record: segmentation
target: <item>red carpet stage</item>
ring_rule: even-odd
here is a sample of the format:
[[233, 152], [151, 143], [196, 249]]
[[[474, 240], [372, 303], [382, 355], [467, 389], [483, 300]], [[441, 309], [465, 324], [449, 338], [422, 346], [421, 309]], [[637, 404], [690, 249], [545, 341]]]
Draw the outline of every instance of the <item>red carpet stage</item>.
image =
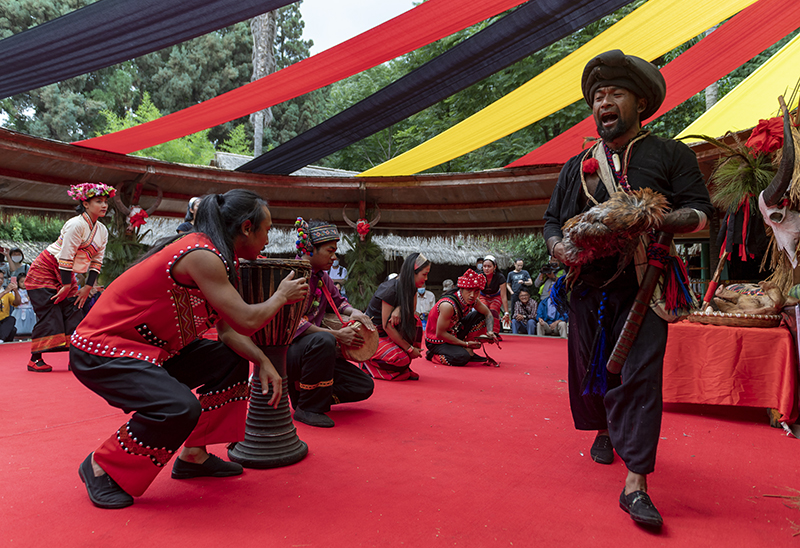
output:
[[[610, 467], [591, 462], [588, 450], [594, 434], [574, 431], [566, 391], [566, 342], [562, 340], [508, 335], [501, 350], [489, 348], [502, 367], [447, 368], [419, 359], [414, 369], [421, 374], [420, 382], [376, 382], [375, 395], [365, 402], [340, 406], [331, 413], [336, 428], [318, 429], [298, 424], [298, 434], [310, 447], [309, 457], [295, 465], [271, 470], [248, 470], [237, 478], [175, 481], [166, 469], [130, 509], [102, 510], [91, 505], [76, 469], [85, 456], [124, 422], [125, 416], [78, 383], [67, 370], [65, 354], [50, 357], [53, 373], [26, 372], [28, 343], [0, 344], [2, 395], [0, 402], [0, 538], [4, 547], [99, 547], [171, 545], [294, 547], [453, 546], [692, 546], [715, 547], [794, 546], [800, 513], [791, 500], [764, 495], [794, 496], [800, 488], [800, 442], [769, 426], [764, 409], [667, 404], [656, 472], [650, 479], [650, 491], [666, 522], [661, 535], [639, 529], [617, 505], [626, 470], [618, 458]], [[211, 449], [225, 457], [222, 445]]]

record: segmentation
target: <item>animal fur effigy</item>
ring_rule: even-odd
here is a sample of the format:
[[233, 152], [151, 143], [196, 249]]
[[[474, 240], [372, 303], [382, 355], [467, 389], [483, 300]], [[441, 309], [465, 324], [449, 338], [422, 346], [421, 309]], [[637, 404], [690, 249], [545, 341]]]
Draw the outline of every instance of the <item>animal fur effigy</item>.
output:
[[567, 264], [582, 265], [597, 259], [619, 254], [621, 266], [625, 265], [633, 255], [640, 235], [660, 225], [666, 214], [668, 203], [666, 197], [650, 189], [646, 188], [629, 192], [617, 192], [608, 200], [593, 207], [589, 210], [570, 219], [563, 226], [563, 243], [565, 250]]

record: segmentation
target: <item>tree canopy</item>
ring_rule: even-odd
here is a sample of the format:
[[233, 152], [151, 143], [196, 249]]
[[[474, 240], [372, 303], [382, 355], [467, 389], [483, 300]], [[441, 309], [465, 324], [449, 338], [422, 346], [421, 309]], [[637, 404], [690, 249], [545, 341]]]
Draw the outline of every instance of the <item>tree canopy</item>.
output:
[[[0, 112], [9, 128], [40, 137], [69, 141], [91, 137], [144, 121], [157, 114], [169, 114], [248, 83], [252, 72], [252, 38], [247, 21], [124, 63], [1, 100]], [[637, 0], [629, 5], [476, 84], [396, 124], [320, 161], [324, 166], [362, 171], [404, 152], [442, 132], [494, 102], [559, 61], [641, 5], [645, 0]], [[365, 98], [485, 28], [491, 20], [469, 28], [379, 66], [272, 108], [274, 120], [264, 131], [263, 146], [265, 151], [285, 142]], [[429, 170], [434, 172], [479, 170], [501, 167], [556, 136], [590, 114], [589, 107], [580, 101], [500, 140]], [[202, 162], [215, 149], [250, 154], [246, 146], [254, 128], [247, 116], [175, 142], [150, 149], [145, 153], [176, 162]], [[4, 0], [0, 18], [0, 39], [91, 4], [93, 0]], [[303, 38], [302, 1], [277, 9], [277, 28], [274, 49], [277, 71], [308, 57], [313, 42]], [[660, 136], [673, 136], [695, 119], [706, 109], [702, 92], [647, 126]], [[790, 39], [791, 35], [718, 82], [722, 97]], [[660, 68], [698, 41], [698, 37], [654, 61]]]

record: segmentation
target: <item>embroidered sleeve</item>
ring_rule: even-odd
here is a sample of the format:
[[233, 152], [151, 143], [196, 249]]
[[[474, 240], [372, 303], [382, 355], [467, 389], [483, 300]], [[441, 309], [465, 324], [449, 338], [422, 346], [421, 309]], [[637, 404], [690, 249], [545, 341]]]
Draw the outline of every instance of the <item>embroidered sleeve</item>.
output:
[[101, 270], [108, 239], [108, 229], [103, 225], [99, 225], [91, 246], [94, 248], [94, 253], [92, 256], [89, 269], [94, 270], [99, 273]]
[[60, 250], [57, 257], [59, 269], [73, 271], [75, 257], [80, 246], [84, 239], [88, 234], [89, 228], [85, 221], [80, 217], [74, 217], [66, 222], [62, 229], [60, 239], [59, 237]]

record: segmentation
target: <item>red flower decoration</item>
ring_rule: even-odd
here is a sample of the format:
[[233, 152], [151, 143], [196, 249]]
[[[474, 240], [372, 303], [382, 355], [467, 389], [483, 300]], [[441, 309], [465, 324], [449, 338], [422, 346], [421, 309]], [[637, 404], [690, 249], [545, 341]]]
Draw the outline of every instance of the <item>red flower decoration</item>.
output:
[[582, 171], [587, 174], [594, 174], [599, 168], [599, 163], [597, 159], [593, 158], [589, 158], [584, 160], [582, 164]]
[[144, 225], [148, 216], [147, 212], [141, 209], [130, 216], [129, 220], [130, 228], [134, 229]]
[[370, 229], [370, 225], [366, 219], [359, 219], [356, 226], [356, 229], [359, 235], [363, 236], [362, 237], [367, 235]]
[[745, 145], [750, 148], [754, 156], [760, 153], [768, 154], [780, 149], [783, 145], [783, 119], [780, 117], [775, 117], [768, 120], [759, 120], [758, 124], [753, 130]]

